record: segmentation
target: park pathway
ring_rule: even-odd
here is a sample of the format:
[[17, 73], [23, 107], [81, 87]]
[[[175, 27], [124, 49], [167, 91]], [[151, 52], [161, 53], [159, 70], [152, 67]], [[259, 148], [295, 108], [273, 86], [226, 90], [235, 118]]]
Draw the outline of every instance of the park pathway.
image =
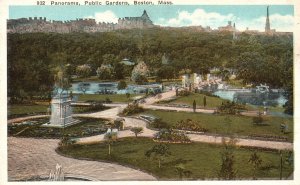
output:
[[57, 148], [59, 140], [53, 139], [42, 139], [24, 138], [8, 137], [8, 180], [12, 181], [28, 179], [34, 176], [48, 177], [50, 170], [54, 170], [57, 163], [61, 165], [66, 176], [81, 177], [92, 180], [155, 180], [154, 177], [141, 171], [115, 164], [104, 162], [81, 160], [65, 157], [56, 153], [55, 149]]
[[[146, 173], [130, 168], [115, 164], [95, 161], [81, 160], [64, 157], [56, 153], [55, 150], [58, 145], [59, 140], [53, 139], [42, 139], [24, 138], [8, 137], [8, 181], [20, 180], [33, 177], [34, 176], [49, 176], [50, 170], [54, 170], [57, 163], [61, 164], [66, 175], [67, 176], [83, 177], [92, 180], [155, 180], [154, 177]], [[274, 149], [293, 149], [293, 144], [286, 142], [265, 141], [246, 139], [238, 139], [237, 145], [242, 146], [260, 147]], [[94, 113], [78, 114], [74, 114], [75, 117], [80, 117], [101, 118], [113, 120], [119, 117], [118, 115], [128, 104], [106, 104], [112, 108], [110, 109]], [[152, 105], [153, 103], [175, 96], [175, 91], [170, 91], [162, 94], [161, 98], [151, 97], [145, 99], [146, 103], [141, 104], [144, 108], [151, 109], [167, 110], [192, 112], [191, 108], [168, 107], [155, 105]], [[151, 130], [146, 127], [147, 123], [146, 121], [132, 117], [122, 117], [125, 119], [124, 123], [125, 127], [143, 127], [143, 132], [140, 136], [151, 138], [157, 131]], [[222, 141], [222, 137], [218, 136], [189, 134], [188, 135], [192, 141], [197, 142], [213, 143], [220, 144]], [[76, 143], [85, 144], [94, 143], [103, 141], [104, 137], [104, 134], [78, 139]], [[8, 124], [35, 118], [43, 118], [50, 115], [38, 115], [36, 116], [32, 116], [8, 120]], [[118, 138], [129, 137], [133, 137], [134, 135], [131, 131], [127, 130], [123, 131], [118, 131]], [[213, 110], [201, 109], [197, 109], [197, 112], [208, 113], [212, 113]]]

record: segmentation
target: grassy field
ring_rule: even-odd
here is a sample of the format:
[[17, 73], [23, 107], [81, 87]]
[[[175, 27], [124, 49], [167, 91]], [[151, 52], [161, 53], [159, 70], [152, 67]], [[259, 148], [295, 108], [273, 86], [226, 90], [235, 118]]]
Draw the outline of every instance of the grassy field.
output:
[[[170, 103], [182, 104], [186, 104], [192, 106], [195, 99], [196, 103], [196, 104], [198, 108], [203, 108], [203, 97], [206, 95], [196, 93], [192, 93], [191, 95], [180, 97]], [[216, 97], [206, 96], [206, 108], [215, 108], [221, 105], [222, 102], [226, 100]]]
[[105, 101], [107, 97], [108, 98], [114, 103], [117, 102], [122, 102], [124, 103], [131, 102], [133, 97], [139, 96], [143, 96], [145, 94], [138, 94], [130, 95], [130, 96], [129, 100], [126, 95], [127, 94], [105, 94], [107, 95], [99, 94], [80, 94], [78, 98], [78, 101]]
[[104, 123], [106, 122], [106, 121], [102, 119], [82, 118], [75, 118], [82, 121], [81, 122], [75, 125], [70, 126], [65, 128], [66, 129], [61, 128], [41, 127], [41, 125], [46, 123], [49, 122], [49, 118], [47, 119], [36, 119], [37, 122], [33, 125], [10, 125], [8, 128], [8, 135], [11, 136], [31, 137], [52, 138], [60, 138], [64, 132], [68, 136], [73, 137], [85, 137], [100, 134], [105, 132], [107, 128], [106, 128]]
[[[88, 158], [94, 160], [102, 160], [115, 162], [132, 166], [143, 170], [156, 176], [161, 180], [178, 180], [179, 176], [176, 172], [175, 165], [182, 163], [187, 171], [188, 170], [192, 172], [190, 179], [213, 179], [218, 178], [218, 173], [221, 166], [221, 157], [220, 153], [224, 148], [220, 145], [214, 145], [201, 143], [181, 144], [168, 144], [170, 149], [171, 155], [163, 161], [160, 170], [158, 167], [158, 162], [145, 157], [144, 153], [157, 143], [154, 143], [151, 139], [145, 138], [122, 138], [112, 144], [112, 150], [111, 157], [108, 156], [108, 147], [105, 143], [89, 145], [77, 145], [59, 149], [61, 153], [77, 158]], [[279, 178], [279, 173], [280, 157], [278, 152], [258, 152], [258, 154], [262, 160], [262, 164], [257, 174], [258, 178]], [[252, 179], [252, 168], [251, 164], [247, 163], [252, 152], [250, 149], [240, 148], [234, 150], [234, 167], [237, 171], [237, 178], [243, 179], [247, 178]], [[283, 177], [287, 177], [293, 171], [292, 166], [285, 164], [283, 167]]]
[[[256, 135], [270, 135], [283, 136], [288, 137], [288, 141], [293, 141], [293, 118], [270, 117], [266, 117], [265, 120], [266, 125], [254, 125], [253, 122], [252, 117], [231, 115], [202, 114], [200, 113], [176, 112], [158, 111], [152, 110], [148, 110], [142, 114], [148, 114], [160, 118], [171, 126], [175, 125], [178, 121], [183, 120], [190, 119], [199, 121], [203, 127], [207, 128], [209, 133], [215, 133], [222, 134], [233, 133], [237, 135], [246, 136], [255, 134]], [[284, 122], [288, 123], [287, 124], [290, 132], [285, 134], [280, 132], [280, 124]], [[231, 119], [231, 123], [226, 123], [226, 119]]]
[[8, 105], [8, 118], [20, 117], [21, 116], [41, 114], [45, 114], [47, 111], [48, 106], [46, 105]]

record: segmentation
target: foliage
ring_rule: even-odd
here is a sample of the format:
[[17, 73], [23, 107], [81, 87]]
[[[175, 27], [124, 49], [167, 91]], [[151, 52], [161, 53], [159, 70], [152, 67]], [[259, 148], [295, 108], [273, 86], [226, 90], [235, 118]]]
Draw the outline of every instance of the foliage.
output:
[[194, 99], [193, 104], [193, 110], [195, 113], [196, 107], [196, 101]]
[[68, 146], [73, 144], [76, 142], [74, 140], [70, 139], [70, 137], [64, 135], [61, 139], [59, 143], [59, 146], [62, 147]]
[[232, 180], [236, 178], [236, 174], [237, 172], [234, 168], [235, 159], [234, 158], [234, 153], [233, 153], [236, 141], [233, 139], [231, 138], [228, 142], [224, 137], [222, 140], [223, 147], [224, 145], [224, 149], [221, 153], [221, 162], [222, 160], [221, 168], [218, 175], [219, 175], [219, 178], [225, 180]]
[[[236, 70], [237, 77], [245, 82], [256, 83], [267, 83], [274, 87], [282, 87], [286, 90], [289, 101], [287, 108], [287, 112], [292, 112], [293, 60], [293, 35], [289, 34], [281, 35], [266, 35], [262, 34], [256, 35], [244, 33], [239, 35], [239, 39], [232, 42], [232, 33], [201, 32], [192, 30], [187, 31], [183, 28], [172, 28], [172, 30], [159, 28], [136, 30], [119, 30], [114, 32], [92, 33], [72, 33], [68, 34], [50, 33], [7, 34], [8, 56], [8, 81], [14, 83], [8, 83], [8, 96], [21, 98], [21, 89], [29, 96], [39, 94], [43, 85], [48, 88], [53, 86], [53, 73], [51, 69], [60, 64], [71, 64], [72, 67], [86, 64], [91, 65], [93, 75], [96, 69], [103, 64], [110, 64], [115, 67], [118, 62], [123, 58], [129, 58], [136, 63], [140, 57], [153, 72], [162, 67], [161, 59], [165, 52], [168, 57], [170, 65], [174, 68], [174, 74], [178, 74], [183, 68], [185, 74], [195, 72], [203, 74], [208, 73], [210, 68], [217, 67], [224, 67]], [[70, 70], [71, 75], [74, 75], [75, 70]], [[228, 73], [224, 71], [224, 75], [225, 79]], [[114, 67], [114, 72], [119, 71]], [[45, 92], [49, 92], [46, 87]]]
[[160, 144], [162, 143], [155, 145], [150, 149], [145, 152], [145, 156], [149, 158], [151, 158], [152, 155], [154, 159], [158, 160], [158, 167], [161, 168], [161, 161], [168, 156], [171, 155], [171, 151], [170, 153], [169, 148], [166, 144]]
[[257, 171], [261, 165], [262, 163], [262, 161], [259, 155], [258, 156], [256, 151], [254, 151], [251, 155], [248, 161], [248, 163], [252, 164], [253, 166], [253, 177], [254, 181], [256, 179], [256, 175]]
[[181, 90], [183, 91], [179, 91], [178, 94], [180, 96], [187, 96], [191, 94], [191, 92], [187, 90]]
[[[66, 156], [79, 159], [83, 158], [95, 161], [105, 161], [120, 164], [138, 169], [153, 175], [159, 180], [165, 181], [168, 180], [180, 180], [179, 175], [174, 167], [179, 164], [184, 164], [184, 168], [192, 172], [191, 177], [183, 176], [184, 179], [194, 180], [211, 180], [217, 178], [221, 162], [219, 153], [223, 150], [222, 145], [218, 145], [206, 143], [201, 143], [195, 142], [188, 144], [168, 144], [169, 150], [173, 153], [166, 158], [162, 164], [161, 169], [158, 168], [157, 161], [149, 160], [145, 157], [145, 152], [158, 143], [149, 138], [141, 137], [139, 138], [132, 137], [122, 138], [113, 143], [113, 158], [107, 155], [107, 143], [100, 143], [81, 145], [76, 145], [72, 147], [59, 148], [58, 150]], [[280, 158], [277, 151], [271, 150], [271, 151], [260, 148], [259, 151], [260, 158], [264, 161], [257, 174], [257, 178], [271, 179], [278, 178], [279, 170], [278, 165]], [[248, 179], [252, 178], [252, 165], [247, 162], [252, 152], [252, 149], [239, 147], [235, 151], [235, 169], [239, 169], [237, 173], [239, 179]], [[283, 176], [289, 176], [294, 169], [293, 165], [284, 165]], [[283, 158], [287, 157], [288, 153], [283, 153]]]
[[167, 129], [171, 127], [165, 122], [161, 120], [163, 119], [157, 119], [159, 118], [155, 119], [154, 121], [150, 122], [150, 127], [160, 129], [164, 128]]
[[186, 142], [190, 142], [190, 140], [184, 133], [176, 131], [166, 129], [162, 129], [157, 133], [155, 135], [155, 139], [160, 140], [158, 141], [174, 142], [178, 142], [182, 143]]
[[78, 66], [77, 65], [76, 72], [79, 77], [83, 77], [85, 78], [91, 75], [92, 70], [90, 66], [86, 64]]
[[105, 132], [107, 129], [106, 124], [105, 126], [105, 121], [100, 119], [84, 118], [76, 118], [82, 122], [69, 126], [63, 129], [63, 128], [42, 127], [41, 125], [46, 123], [49, 122], [49, 117], [48, 119], [44, 119], [38, 120], [27, 121], [28, 124], [24, 124], [10, 125], [8, 127], [8, 135], [11, 136], [15, 136], [17, 133], [17, 136], [23, 137], [40, 138], [50, 138], [54, 139], [61, 138], [63, 134], [65, 137], [74, 138], [86, 137], [91, 136], [98, 135]]
[[143, 129], [143, 127], [134, 127], [129, 130], [134, 133], [137, 138], [137, 135], [142, 133]]
[[112, 126], [113, 128], [117, 128], [119, 130], [123, 130], [124, 123], [124, 119], [122, 118], [118, 118], [114, 120]]
[[260, 112], [259, 111], [258, 116], [253, 117], [253, 123], [257, 125], [259, 125], [263, 123], [264, 121], [263, 116], [262, 118], [262, 113]]
[[205, 108], [207, 103], [206, 102], [206, 96], [204, 96], [203, 99], [203, 105]]
[[217, 112], [223, 114], [231, 114], [236, 115], [234, 114], [239, 114], [241, 110], [245, 110], [246, 109], [244, 105], [239, 104], [232, 101], [233, 102], [227, 101], [223, 102], [222, 103], [218, 108], [217, 106]]
[[125, 116], [127, 116], [143, 112], [145, 110], [137, 103], [133, 103], [129, 104], [123, 111], [122, 114]]
[[122, 80], [120, 81], [119, 82], [117, 87], [119, 89], [117, 90], [126, 89], [127, 85], [125, 81], [124, 80]]
[[101, 67], [98, 67], [96, 71], [98, 78], [104, 80], [108, 80], [113, 78], [113, 68], [109, 65], [101, 65]]
[[203, 125], [199, 122], [201, 121], [194, 121], [190, 119], [185, 119], [187, 120], [182, 120], [177, 122], [177, 124], [173, 127], [180, 130], [196, 131], [199, 132], [206, 132], [209, 130], [202, 126]]
[[175, 74], [174, 70], [175, 72], [175, 70], [173, 66], [161, 66], [163, 67], [159, 68], [156, 74], [159, 80], [160, 79], [169, 79], [167, 80], [174, 78]]
[[192, 173], [190, 170], [186, 170], [186, 166], [185, 168], [184, 164], [180, 163], [180, 164], [175, 165], [175, 169], [177, 174], [179, 175], [179, 179], [181, 179], [185, 176], [186, 177], [190, 177]]
[[131, 79], [132, 77], [132, 79], [136, 84], [141, 85], [146, 84], [144, 83], [148, 82], [147, 77], [144, 75], [137, 73], [133, 73]]
[[108, 132], [104, 135], [104, 139], [108, 144], [108, 154], [111, 155], [111, 144], [117, 140], [117, 133], [113, 132]]
[[[179, 121], [183, 120], [190, 119], [194, 121], [198, 121], [202, 124], [204, 128], [208, 129], [208, 133], [214, 133], [223, 135], [227, 135], [229, 133], [227, 132], [229, 125], [230, 127], [230, 131], [235, 134], [239, 136], [249, 136], [254, 134], [259, 135], [265, 135], [282, 136], [286, 137], [289, 142], [292, 142], [294, 137], [293, 136], [295, 131], [294, 129], [293, 118], [287, 118], [271, 116], [268, 116], [264, 123], [264, 124], [268, 126], [253, 126], [253, 122], [252, 117], [248, 116], [244, 116], [223, 114], [204, 114], [184, 112], [179, 112], [156, 110], [146, 110], [143, 114], [153, 115], [154, 117], [159, 118], [164, 122], [171, 127], [175, 126]], [[280, 124], [285, 121], [289, 128], [289, 132], [285, 134], [280, 131]], [[230, 126], [226, 121], [227, 120], [227, 116], [231, 121]]]

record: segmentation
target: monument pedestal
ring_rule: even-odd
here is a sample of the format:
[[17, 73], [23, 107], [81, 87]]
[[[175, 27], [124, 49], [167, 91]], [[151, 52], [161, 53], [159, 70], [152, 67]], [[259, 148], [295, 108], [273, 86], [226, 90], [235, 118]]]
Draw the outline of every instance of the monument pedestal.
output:
[[72, 103], [71, 97], [67, 94], [61, 94], [52, 98], [51, 103], [51, 113], [50, 122], [43, 125], [43, 126], [50, 127], [55, 127], [62, 128], [79, 123], [80, 121], [81, 120], [77, 120], [72, 117], [72, 112], [71, 101]]

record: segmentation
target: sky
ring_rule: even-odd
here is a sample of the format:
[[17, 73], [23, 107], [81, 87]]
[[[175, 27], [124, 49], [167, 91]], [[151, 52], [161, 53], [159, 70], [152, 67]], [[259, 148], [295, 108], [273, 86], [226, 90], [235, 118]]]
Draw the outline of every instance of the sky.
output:
[[[244, 31], [247, 27], [251, 30], [255, 30], [264, 31], [267, 5], [185, 5], [159, 6], [135, 6], [130, 6], [9, 6], [9, 18], [12, 19], [32, 17], [45, 17], [49, 20], [74, 20], [77, 18], [94, 18], [98, 22], [112, 22], [117, 23], [118, 18], [127, 17], [134, 17], [141, 16], [144, 8], [155, 25], [178, 27], [183, 26], [198, 26], [200, 25], [204, 27], [209, 26], [213, 29], [216, 29], [220, 26], [226, 26], [228, 21], [235, 22], [237, 30]], [[278, 31], [293, 31], [294, 17], [294, 5], [273, 5], [269, 7], [271, 29], [275, 29]]]

